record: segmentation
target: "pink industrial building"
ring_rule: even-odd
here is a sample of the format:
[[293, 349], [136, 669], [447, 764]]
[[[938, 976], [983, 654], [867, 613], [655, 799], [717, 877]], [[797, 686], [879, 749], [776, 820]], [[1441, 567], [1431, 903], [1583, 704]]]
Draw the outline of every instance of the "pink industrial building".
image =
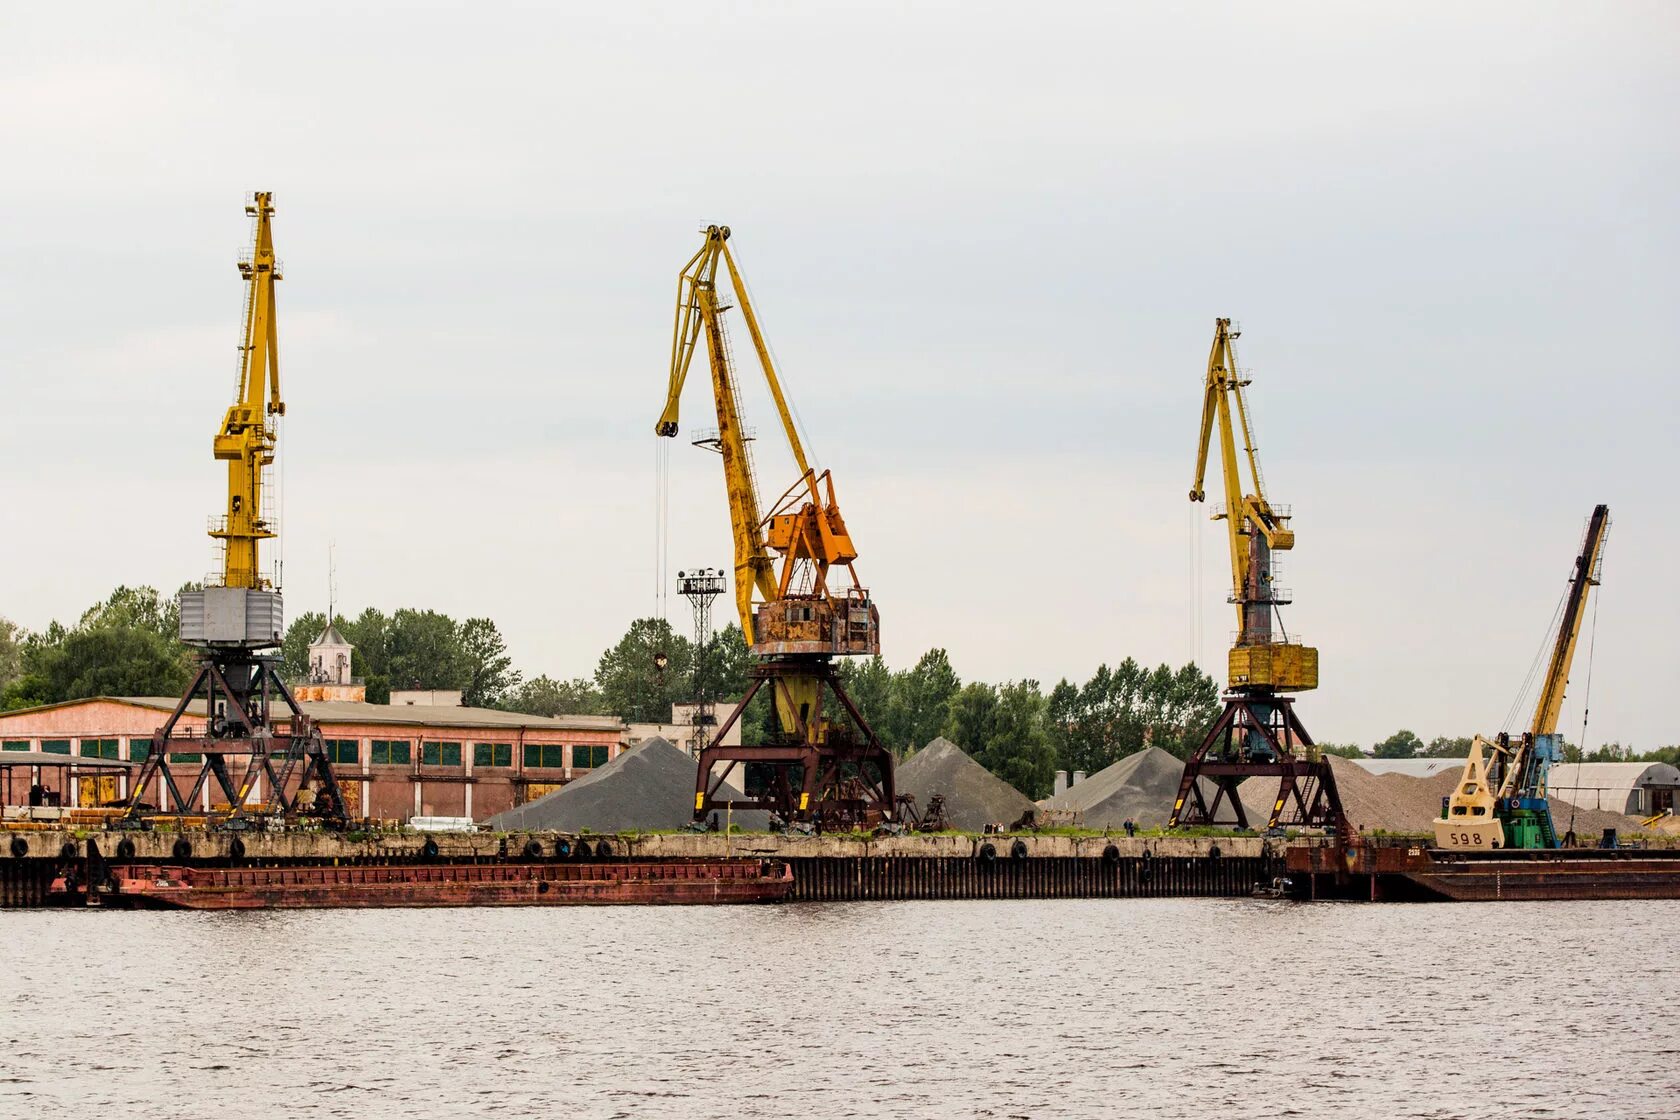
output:
[[[548, 791], [617, 756], [627, 726], [616, 717], [586, 716], [539, 717], [496, 710], [460, 707], [305, 700], [299, 706], [320, 727], [353, 816], [405, 820], [412, 816], [453, 816], [483, 819]], [[70, 767], [15, 767], [31, 771], [0, 788], [12, 804], [33, 785], [45, 785], [67, 805], [94, 805], [128, 795], [129, 771], [79, 767], [74, 759], [142, 762], [150, 741], [179, 701], [169, 697], [98, 697], [0, 713], [0, 769], [8, 752], [38, 752], [71, 757]], [[182, 789], [189, 789], [201, 767], [197, 754], [171, 754], [170, 767]], [[204, 724], [203, 701], [191, 705], [180, 726], [200, 734]], [[144, 800], [166, 809], [167, 794], [155, 789], [144, 791]], [[206, 791], [203, 804], [190, 808], [207, 810], [212, 806]]]

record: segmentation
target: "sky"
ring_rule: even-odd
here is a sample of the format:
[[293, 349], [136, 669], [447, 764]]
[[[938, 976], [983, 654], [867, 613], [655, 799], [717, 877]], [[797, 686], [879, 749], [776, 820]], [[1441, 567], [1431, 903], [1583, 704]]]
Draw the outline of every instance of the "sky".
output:
[[[206, 521], [225, 501], [209, 443], [234, 390], [248, 191], [275, 192], [282, 386], [283, 585], [290, 615], [326, 607], [331, 547], [340, 609], [419, 607], [496, 619], [527, 675], [585, 676], [633, 617], [662, 612], [686, 630], [687, 604], [658, 586], [656, 451], [677, 275], [709, 222], [725, 224], [816, 458], [833, 473], [895, 667], [943, 646], [964, 679], [1086, 679], [1101, 662], [1200, 663], [1218, 678], [1232, 627], [1223, 529], [1188, 501], [1205, 364], [1216, 316], [1238, 320], [1269, 498], [1295, 510], [1287, 626], [1321, 650], [1321, 687], [1297, 705], [1317, 740], [1371, 744], [1402, 726], [1428, 737], [1500, 731], [1543, 640], [1593, 503], [1612, 507], [1604, 576], [1564, 711], [1564, 728], [1584, 739], [1647, 748], [1680, 741], [1669, 704], [1680, 619], [1672, 449], [1680, 402], [1675, 371], [1680, 9], [1666, 3], [1144, 6], [1113, 4], [625, 4], [606, 5], [10, 5], [0, 21], [0, 374], [7, 389], [0, 446], [0, 614], [30, 629], [73, 618], [118, 583], [174, 588], [212, 567]], [[722, 473], [714, 456], [679, 439], [669, 444], [669, 568], [730, 562]], [[748, 387], [762, 490], [794, 481], [765, 396]], [[684, 397], [684, 430], [712, 424], [702, 376]]]

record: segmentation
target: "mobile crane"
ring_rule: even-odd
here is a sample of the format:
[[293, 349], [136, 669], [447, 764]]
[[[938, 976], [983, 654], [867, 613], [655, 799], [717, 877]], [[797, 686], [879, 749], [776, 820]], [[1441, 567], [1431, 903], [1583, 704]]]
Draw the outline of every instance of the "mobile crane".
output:
[[1561, 846], [1551, 815], [1547, 784], [1550, 766], [1562, 758], [1563, 739], [1557, 728], [1590, 589], [1601, 584], [1603, 551], [1610, 524], [1607, 504], [1598, 504], [1591, 513], [1573, 568], [1552, 648], [1529, 729], [1515, 740], [1503, 731], [1491, 740], [1476, 735], [1460, 781], [1443, 806], [1443, 817], [1435, 822], [1437, 847], [1462, 850], [1486, 850], [1503, 847], [1531, 849]]
[[[1249, 777], [1274, 777], [1281, 780], [1266, 828], [1290, 824], [1329, 827], [1343, 833], [1347, 827], [1331, 769], [1303, 727], [1286, 693], [1310, 690], [1318, 686], [1318, 650], [1290, 640], [1277, 609], [1292, 600], [1278, 582], [1278, 553], [1294, 548], [1290, 509], [1272, 503], [1266, 495], [1245, 391], [1250, 382], [1237, 368], [1234, 343], [1240, 334], [1226, 318], [1219, 318], [1207, 366], [1194, 482], [1189, 494], [1191, 502], [1203, 502], [1209, 453], [1217, 427], [1225, 499], [1213, 517], [1226, 523], [1232, 578], [1229, 602], [1235, 606], [1237, 630], [1228, 658], [1228, 687], [1222, 713], [1187, 761], [1169, 826], [1227, 824], [1248, 828], [1247, 815], [1237, 789]], [[1211, 802], [1204, 795], [1203, 780], [1214, 788]], [[1222, 820], [1220, 810], [1228, 805], [1232, 817]], [[1241, 467], [1248, 467], [1248, 492]]]
[[[226, 514], [211, 521], [210, 536], [220, 543], [221, 569], [204, 587], [180, 592], [180, 639], [203, 651], [194, 678], [171, 715], [155, 734], [126, 801], [125, 822], [139, 826], [160, 815], [204, 815], [198, 802], [213, 782], [227, 809], [208, 813], [226, 828], [248, 826], [255, 814], [287, 819], [306, 814], [340, 825], [345, 821], [343, 800], [319, 730], [299, 708], [277, 670], [283, 627], [282, 595], [259, 567], [259, 544], [275, 537], [274, 518], [264, 505], [267, 476], [275, 458], [278, 420], [286, 411], [280, 392], [275, 287], [282, 275], [272, 238], [272, 193], [257, 192], [245, 209], [253, 224], [252, 248], [238, 262], [246, 293], [236, 395], [213, 439], [214, 459], [227, 462]], [[183, 794], [168, 763], [171, 753], [201, 759], [199, 774]], [[169, 813], [161, 814], [141, 798], [154, 777], [170, 799]], [[204, 704], [205, 729], [200, 735], [181, 727], [181, 721], [196, 700]], [[229, 755], [246, 758], [243, 776], [236, 782], [229, 768]]]
[[[879, 619], [876, 605], [856, 574], [857, 550], [838, 506], [832, 473], [811, 466], [744, 282], [729, 247], [730, 228], [710, 224], [700, 248], [680, 271], [666, 403], [654, 430], [661, 438], [677, 436], [680, 399], [694, 354], [704, 338], [718, 428], [694, 443], [720, 453], [733, 535], [736, 609], [755, 662], [748, 691], [699, 755], [694, 812], [696, 822], [714, 810], [767, 809], [785, 825], [821, 828], [868, 826], [892, 820], [895, 804], [892, 758], [841, 686], [834, 658], [879, 653]], [[767, 508], [760, 500], [723, 313], [739, 307], [799, 475]], [[766, 687], [772, 690], [778, 731], [769, 743], [728, 747], [722, 742], [754, 697]], [[738, 763], [744, 767], [746, 798], [732, 798], [726, 784]], [[720, 265], [727, 274], [733, 303], [720, 288]]]

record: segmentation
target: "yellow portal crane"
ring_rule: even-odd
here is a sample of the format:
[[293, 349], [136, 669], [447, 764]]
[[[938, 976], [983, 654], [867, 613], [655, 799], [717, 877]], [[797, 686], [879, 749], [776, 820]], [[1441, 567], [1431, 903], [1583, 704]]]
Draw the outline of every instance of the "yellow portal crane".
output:
[[[1189, 495], [1192, 502], [1206, 501], [1204, 483], [1213, 430], [1217, 421], [1224, 490], [1224, 509], [1213, 516], [1226, 521], [1232, 577], [1230, 601], [1235, 605], [1239, 629], [1227, 663], [1231, 688], [1303, 691], [1318, 687], [1317, 649], [1274, 638], [1274, 628], [1281, 630], [1275, 608], [1288, 602], [1287, 593], [1277, 586], [1274, 553], [1293, 549], [1295, 538], [1287, 508], [1272, 505], [1266, 496], [1244, 390], [1250, 382], [1238, 372], [1233, 342], [1240, 334], [1232, 330], [1230, 319], [1218, 319], [1207, 369], [1194, 484]], [[1232, 413], [1242, 436], [1241, 451], [1246, 462], [1251, 489], [1245, 492]]]
[[[1266, 495], [1245, 390], [1249, 383], [1237, 366], [1234, 343], [1239, 334], [1228, 319], [1219, 317], [1206, 369], [1194, 482], [1189, 494], [1191, 502], [1204, 502], [1208, 458], [1217, 427], [1224, 491], [1223, 507], [1213, 518], [1225, 520], [1232, 572], [1229, 599], [1235, 607], [1238, 627], [1228, 658], [1228, 686], [1224, 711], [1187, 761], [1169, 826], [1227, 824], [1248, 828], [1247, 815], [1236, 788], [1249, 777], [1274, 777], [1281, 780], [1266, 827], [1294, 824], [1329, 827], [1344, 835], [1348, 830], [1331, 769], [1295, 714], [1289, 693], [1318, 687], [1318, 650], [1289, 640], [1277, 611], [1290, 597], [1277, 581], [1277, 553], [1294, 548], [1289, 509], [1273, 504]], [[1204, 796], [1203, 786], [1211, 784], [1216, 793], [1210, 803]], [[1221, 806], [1229, 807], [1231, 819], [1220, 820]]]
[[280, 394], [276, 314], [274, 285], [281, 277], [274, 251], [271, 222], [274, 211], [271, 192], [257, 192], [245, 212], [254, 218], [253, 248], [237, 264], [247, 286], [236, 400], [228, 409], [213, 444], [215, 459], [228, 462], [227, 511], [210, 535], [224, 542], [222, 585], [230, 588], [265, 589], [270, 585], [259, 570], [258, 542], [276, 536], [262, 506], [265, 469], [274, 462], [277, 432], [270, 420], [284, 415], [285, 406]]
[[[853, 566], [858, 553], [839, 509], [831, 473], [811, 467], [745, 285], [729, 247], [730, 228], [712, 224], [679, 276], [666, 403], [654, 431], [664, 438], [678, 433], [680, 399], [696, 349], [704, 338], [719, 429], [696, 443], [721, 453], [734, 543], [735, 599], [742, 630], [759, 664], [751, 690], [702, 755], [696, 802], [696, 815], [713, 806], [768, 808], [789, 819], [822, 812], [839, 821], [892, 813], [891, 760], [843, 692], [831, 662], [832, 657], [879, 653], [879, 615]], [[731, 306], [740, 308], [799, 476], [767, 509], [760, 499], [742, 416], [739, 385], [722, 316]], [[782, 772], [779, 794], [729, 803], [717, 797], [718, 783], [707, 784], [712, 762], [798, 763], [803, 770], [797, 783]], [[721, 748], [718, 744], [750, 699], [767, 681], [772, 685], [783, 742], [767, 747]], [[824, 695], [831, 691], [851, 718], [849, 727], [837, 726], [825, 712]], [[720, 264], [728, 276], [733, 303], [720, 290]], [[846, 583], [830, 583], [836, 569], [845, 569]], [[858, 780], [865, 765], [875, 776]]]
[[[227, 509], [210, 531], [223, 547], [222, 570], [202, 587], [185, 587], [178, 595], [181, 641], [202, 651], [194, 677], [168, 720], [154, 733], [147, 756], [132, 780], [125, 817], [131, 824], [148, 816], [200, 816], [212, 789], [227, 807], [211, 815], [235, 818], [257, 815], [290, 820], [305, 816], [342, 826], [347, 819], [343, 798], [319, 729], [300, 708], [281, 675], [279, 653], [284, 633], [282, 594], [259, 568], [259, 544], [277, 534], [264, 508], [265, 473], [275, 459], [278, 418], [286, 411], [280, 395], [274, 284], [281, 278], [272, 238], [272, 194], [258, 191], [245, 208], [254, 226], [251, 248], [238, 262], [246, 294], [235, 397], [213, 441], [214, 459], [227, 462]], [[190, 755], [200, 758], [200, 771], [192, 785], [183, 791], [167, 761]], [[203, 729], [188, 729], [180, 723], [195, 705], [203, 715]], [[229, 768], [244, 762], [242, 778]]]

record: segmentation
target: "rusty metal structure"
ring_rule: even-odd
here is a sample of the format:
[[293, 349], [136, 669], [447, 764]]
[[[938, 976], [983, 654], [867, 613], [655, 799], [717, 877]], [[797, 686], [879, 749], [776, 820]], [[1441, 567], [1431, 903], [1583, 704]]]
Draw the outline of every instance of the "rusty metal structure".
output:
[[[1349, 830], [1329, 762], [1313, 743], [1286, 693], [1318, 687], [1318, 650], [1289, 638], [1278, 609], [1292, 600], [1280, 583], [1277, 553], [1294, 548], [1289, 508], [1272, 504], [1266, 495], [1245, 391], [1250, 382], [1237, 367], [1234, 342], [1240, 335], [1228, 319], [1218, 319], [1205, 379], [1196, 470], [1190, 500], [1205, 501], [1204, 483], [1214, 430], [1218, 431], [1225, 500], [1213, 517], [1226, 522], [1232, 577], [1229, 601], [1235, 608], [1238, 627], [1228, 658], [1228, 687], [1222, 712], [1187, 761], [1170, 820], [1170, 827], [1209, 825], [1251, 826], [1237, 788], [1250, 778], [1277, 780], [1277, 791], [1265, 827], [1269, 830], [1285, 826], [1324, 827], [1343, 834]], [[1241, 461], [1246, 460], [1248, 480], [1246, 493]]]
[[[877, 607], [853, 567], [858, 553], [839, 508], [831, 473], [811, 466], [748, 293], [728, 244], [729, 227], [707, 226], [703, 244], [680, 273], [666, 405], [654, 430], [663, 438], [677, 435], [680, 397], [694, 353], [704, 337], [719, 428], [694, 442], [720, 453], [734, 541], [735, 598], [741, 627], [756, 660], [747, 692], [700, 755], [696, 778], [695, 821], [718, 811], [766, 810], [784, 826], [818, 829], [896, 826], [892, 757], [843, 689], [834, 658], [880, 653]], [[761, 502], [742, 415], [739, 387], [723, 315], [737, 306], [750, 335], [799, 477], [772, 503]], [[761, 693], [772, 698], [776, 726], [764, 743], [724, 746], [724, 737]], [[727, 782], [741, 770], [745, 797], [733, 796]], [[720, 287], [720, 264], [727, 271], [732, 297]]]
[[[201, 587], [180, 593], [180, 639], [203, 651], [196, 673], [170, 717], [154, 735], [143, 766], [133, 778], [124, 820], [136, 827], [161, 814], [143, 798], [152, 780], [171, 797], [169, 816], [207, 816], [222, 827], [249, 827], [262, 818], [289, 820], [305, 815], [340, 825], [346, 820], [343, 800], [319, 730], [299, 708], [276, 668], [284, 630], [281, 592], [259, 565], [259, 545], [277, 535], [269, 480], [285, 405], [280, 395], [275, 285], [282, 276], [272, 237], [272, 194], [258, 191], [245, 208], [254, 225], [250, 250], [237, 262], [247, 290], [235, 398], [213, 440], [214, 458], [228, 464], [226, 514], [211, 521], [210, 534], [221, 549], [221, 570]], [[200, 769], [188, 792], [182, 793], [168, 764], [172, 756], [199, 759]], [[181, 724], [194, 700], [204, 701], [204, 733], [193, 734]], [[204, 810], [197, 804], [207, 788], [227, 799]]]

